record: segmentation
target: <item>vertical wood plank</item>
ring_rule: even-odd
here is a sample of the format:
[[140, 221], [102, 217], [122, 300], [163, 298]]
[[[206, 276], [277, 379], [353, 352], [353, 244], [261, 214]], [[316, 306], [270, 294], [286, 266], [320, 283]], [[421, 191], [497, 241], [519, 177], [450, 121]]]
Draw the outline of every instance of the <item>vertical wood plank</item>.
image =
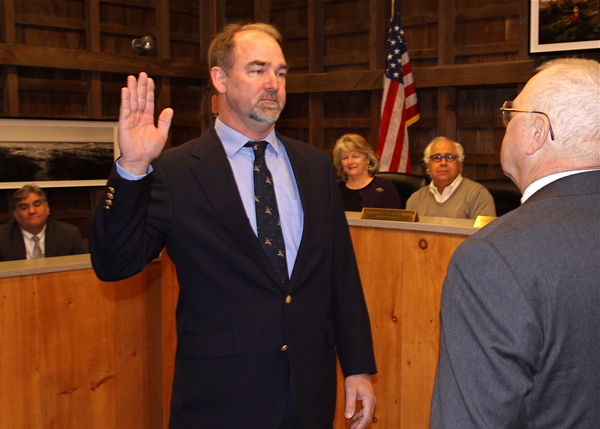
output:
[[166, 59], [171, 58], [170, 37], [170, 15], [169, 0], [161, 0], [156, 3], [155, 23], [156, 27], [156, 47], [158, 50], [158, 55], [162, 58]]
[[42, 401], [42, 417], [43, 427], [69, 428], [82, 427], [116, 427], [116, 411], [115, 346], [114, 289], [100, 287], [99, 282], [91, 282], [76, 271], [68, 271], [34, 277], [40, 301], [40, 317], [41, 343], [40, 369], [43, 379], [40, 390]]
[[161, 271], [161, 310], [160, 315], [162, 363], [161, 372], [162, 387], [163, 429], [168, 429], [169, 425], [169, 414], [171, 398], [171, 393], [174, 371], [175, 352], [177, 344], [175, 312], [178, 298], [179, 290], [175, 266], [165, 250], [162, 252]]
[[89, 82], [87, 98], [87, 102], [88, 116], [93, 119], [102, 119], [102, 81], [100, 72], [89, 72]]
[[15, 14], [14, 0], [3, 0], [3, 10], [4, 18], [3, 16], [4, 27], [4, 31], [5, 43], [13, 46], [16, 42]]
[[[371, 321], [374, 345], [379, 373], [372, 378], [377, 396], [377, 402], [374, 417], [379, 428], [398, 428], [403, 427], [401, 403], [404, 399], [401, 387], [404, 348], [403, 327], [404, 304], [403, 299], [403, 273], [409, 266], [404, 257], [404, 241], [399, 231], [371, 228], [352, 228], [351, 231], [353, 241]], [[338, 412], [344, 413], [338, 401]], [[391, 254], [398, 257], [390, 258]], [[383, 247], [380, 243], [387, 243]], [[341, 419], [337, 418], [336, 423]]]
[[[164, 109], [172, 106], [171, 91], [171, 77], [159, 77], [157, 81], [159, 85], [158, 86], [159, 91], [158, 92], [156, 103], [156, 110], [155, 115], [158, 115]], [[171, 133], [169, 133], [168, 139], [166, 144], [165, 149], [172, 146]]]
[[87, 17], [86, 30], [86, 41], [87, 49], [93, 52], [101, 52], [100, 33], [100, 9], [99, 0], [89, 0], [86, 4], [86, 13]]
[[[372, 46], [369, 50], [369, 70], [377, 70], [381, 69], [383, 74], [385, 66], [387, 46], [386, 42], [388, 37], [390, 15], [386, 12], [390, 11], [390, 7], [386, 7], [390, 1], [384, 1], [383, 8], [381, 0], [370, 0], [369, 5], [370, 16], [369, 33], [369, 46]], [[381, 113], [382, 90], [375, 90], [371, 91], [370, 104], [370, 115], [371, 123], [369, 135], [365, 136], [376, 150], [378, 140], [380, 119]]]
[[438, 104], [438, 135], [443, 135], [450, 139], [455, 140], [457, 135], [456, 116], [456, 87], [440, 87], [437, 92]]
[[4, 79], [4, 111], [7, 113], [9, 117], [16, 117], [20, 116], [20, 111], [19, 88], [17, 67], [11, 65], [5, 67], [3, 79]]
[[402, 259], [406, 268], [402, 272], [402, 319], [401, 348], [402, 372], [400, 393], [401, 399], [401, 420], [403, 428], [424, 429], [429, 427], [430, 407], [439, 349], [439, 316], [442, 287], [450, 257], [458, 246], [464, 241], [465, 237], [446, 234], [420, 233], [405, 233], [403, 237]]
[[2, 339], [0, 347], [0, 396], [3, 410], [0, 414], [0, 428], [24, 428], [43, 429], [41, 411], [43, 399], [40, 394], [42, 370], [39, 365], [38, 358], [41, 353], [41, 338], [39, 314], [39, 298], [36, 285], [25, 277], [2, 279], [0, 286], [0, 335]]
[[519, 31], [520, 35], [519, 40], [519, 50], [517, 58], [521, 60], [525, 60], [529, 59], [529, 25], [530, 7], [531, 3], [530, 0], [519, 0]]
[[[455, 32], [456, 0], [438, 0], [438, 65], [443, 65], [454, 64], [455, 60], [455, 52], [454, 48]], [[438, 135], [443, 135], [451, 139], [456, 139], [456, 88], [438, 88]]]
[[[323, 2], [316, 0], [308, 0], [308, 43], [309, 47], [308, 60], [309, 73], [322, 73], [324, 70], [325, 46], [324, 15], [324, 9]], [[324, 94], [309, 94], [309, 144], [310, 144], [322, 149], [325, 147], [324, 134], [325, 119], [324, 98]]]
[[[388, 34], [390, 16], [386, 13], [390, 8], [382, 7], [381, 0], [370, 0], [369, 3], [370, 18], [369, 23], [369, 44], [370, 48], [368, 52], [369, 58], [369, 70], [375, 70], [384, 69], [386, 58], [385, 54], [387, 50], [386, 42]], [[387, 0], [383, 3], [388, 4]]]
[[270, 23], [270, 0], [254, 0], [254, 21], [257, 22]]
[[[156, 353], [160, 350], [151, 352], [150, 344], [148, 340], [149, 331], [148, 327], [150, 315], [148, 305], [149, 283], [147, 274], [151, 270], [156, 270], [156, 266], [148, 266], [143, 272], [129, 279], [121, 281], [114, 285], [114, 292], [115, 346], [115, 373], [121, 377], [115, 377], [117, 403], [116, 404], [116, 428], [123, 429], [139, 427], [144, 428], [150, 427], [150, 409], [149, 396], [151, 395], [149, 379], [153, 377], [149, 364], [149, 353]], [[132, 331], [139, 334], [131, 335]]]

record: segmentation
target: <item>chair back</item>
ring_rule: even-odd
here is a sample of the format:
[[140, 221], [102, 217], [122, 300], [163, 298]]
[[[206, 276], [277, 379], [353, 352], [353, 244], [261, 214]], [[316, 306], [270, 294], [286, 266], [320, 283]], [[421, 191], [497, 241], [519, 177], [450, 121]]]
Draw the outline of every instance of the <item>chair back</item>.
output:
[[511, 179], [484, 179], [476, 181], [483, 185], [491, 194], [494, 200], [497, 216], [501, 216], [506, 213], [516, 208], [521, 204], [520, 200], [522, 195], [516, 184]]
[[427, 177], [408, 173], [394, 172], [377, 172], [376, 176], [393, 182], [397, 190], [400, 197], [403, 209], [406, 208], [406, 202], [411, 195], [415, 192], [428, 184], [429, 180]]

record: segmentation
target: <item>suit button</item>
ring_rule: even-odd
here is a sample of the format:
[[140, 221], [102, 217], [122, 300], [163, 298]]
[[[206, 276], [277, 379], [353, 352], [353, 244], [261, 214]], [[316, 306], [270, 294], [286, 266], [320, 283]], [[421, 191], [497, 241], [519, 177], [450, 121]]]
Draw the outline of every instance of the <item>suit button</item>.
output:
[[112, 193], [108, 193], [107, 192], [106, 197], [111, 200], [114, 199], [114, 195]]
[[287, 295], [289, 296], [286, 296], [285, 301], [286, 304], [290, 304], [292, 302], [292, 298], [291, 295]]
[[113, 204], [113, 202], [111, 200], [107, 199], [106, 201], [105, 199], [105, 204], [109, 206]]
[[286, 345], [285, 345], [281, 347], [281, 351], [284, 352], [286, 352], [288, 350], [288, 346]]
[[108, 187], [109, 194], [110, 193], [114, 193], [115, 191], [116, 190], [112, 187]]

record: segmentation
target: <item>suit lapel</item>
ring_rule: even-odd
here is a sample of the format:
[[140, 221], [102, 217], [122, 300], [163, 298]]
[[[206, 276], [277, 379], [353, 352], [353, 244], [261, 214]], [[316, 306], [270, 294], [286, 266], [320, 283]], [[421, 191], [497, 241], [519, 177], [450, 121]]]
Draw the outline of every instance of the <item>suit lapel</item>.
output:
[[263, 269], [275, 282], [279, 283], [278, 277], [267, 258], [248, 220], [235, 180], [232, 170], [223, 147], [215, 131], [212, 127], [200, 137], [191, 153], [197, 160], [192, 167], [192, 172], [214, 209], [219, 215], [222, 221], [239, 242], [241, 248], [245, 250]]

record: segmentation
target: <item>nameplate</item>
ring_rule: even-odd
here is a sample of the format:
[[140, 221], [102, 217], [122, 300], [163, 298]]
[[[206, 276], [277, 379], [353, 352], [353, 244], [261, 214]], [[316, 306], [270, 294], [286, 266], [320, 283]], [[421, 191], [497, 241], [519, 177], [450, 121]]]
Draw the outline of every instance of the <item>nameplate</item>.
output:
[[418, 222], [418, 214], [416, 210], [393, 209], [373, 208], [362, 208], [361, 219], [384, 220], [390, 221], [413, 222]]
[[498, 218], [497, 217], [489, 216], [477, 216], [477, 217], [473, 226], [475, 228], [481, 228], [488, 224], [494, 220]]

